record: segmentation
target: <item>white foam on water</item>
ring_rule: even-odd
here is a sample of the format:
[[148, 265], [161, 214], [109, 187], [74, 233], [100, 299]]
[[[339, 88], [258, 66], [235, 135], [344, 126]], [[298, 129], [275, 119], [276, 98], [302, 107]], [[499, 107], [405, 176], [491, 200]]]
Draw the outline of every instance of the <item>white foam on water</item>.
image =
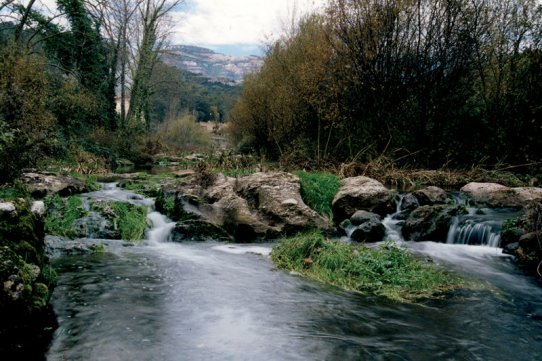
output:
[[212, 247], [212, 249], [223, 252], [233, 254], [250, 254], [248, 253], [256, 254], [264, 256], [268, 256], [271, 252], [272, 248], [268, 247], [256, 246], [234, 245], [221, 245]]

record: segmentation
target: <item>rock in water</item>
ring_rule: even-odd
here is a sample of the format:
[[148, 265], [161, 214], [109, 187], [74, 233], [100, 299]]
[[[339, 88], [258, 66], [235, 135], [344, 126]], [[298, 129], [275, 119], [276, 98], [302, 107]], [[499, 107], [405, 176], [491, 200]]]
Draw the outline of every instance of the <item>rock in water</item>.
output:
[[422, 206], [414, 210], [408, 217], [402, 229], [402, 233], [406, 240], [417, 241], [429, 241], [442, 242], [446, 241], [448, 231], [454, 217], [460, 214], [466, 213], [465, 209], [459, 206], [437, 205], [431, 206]]
[[318, 228], [325, 229], [330, 228], [328, 222], [305, 204], [301, 198], [299, 178], [295, 175], [283, 172], [271, 172], [267, 173], [257, 173], [244, 177], [232, 178], [219, 174], [211, 181], [201, 185], [196, 175], [186, 177], [181, 183], [163, 187], [159, 200], [174, 197], [174, 212], [177, 216], [175, 220], [179, 222], [177, 229], [182, 233], [179, 237], [185, 237], [186, 229], [193, 229], [194, 223], [182, 225], [184, 221], [197, 219], [221, 227], [237, 241], [249, 241], [259, 238], [274, 238], [312, 228]]
[[447, 194], [443, 189], [434, 186], [430, 186], [413, 192], [413, 194], [416, 198], [421, 206], [426, 205], [444, 204], [448, 203], [449, 199]]
[[333, 201], [332, 206], [335, 222], [339, 223], [343, 220], [351, 217], [357, 210], [364, 210], [382, 215], [385, 215], [394, 212], [395, 208], [394, 203], [394, 198], [395, 192], [387, 189], [382, 183], [367, 177], [360, 176], [360, 177], [347, 178], [342, 180], [340, 189]]
[[470, 183], [461, 188], [461, 192], [467, 193], [476, 203], [485, 205], [496, 208], [519, 208], [523, 207], [528, 203], [534, 201], [542, 201], [542, 188], [533, 187], [515, 188], [508, 187], [495, 183]]
[[361, 210], [356, 212], [350, 219], [351, 224], [357, 227], [351, 233], [350, 237], [353, 241], [362, 242], [379, 242], [383, 239], [385, 232], [385, 228], [381, 221], [381, 217], [377, 214]]

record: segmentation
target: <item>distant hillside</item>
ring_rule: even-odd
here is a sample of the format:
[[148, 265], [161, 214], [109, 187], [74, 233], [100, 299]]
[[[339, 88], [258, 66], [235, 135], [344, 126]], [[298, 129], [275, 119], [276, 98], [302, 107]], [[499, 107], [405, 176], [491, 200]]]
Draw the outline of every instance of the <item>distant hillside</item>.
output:
[[258, 70], [263, 63], [263, 58], [256, 56], [232, 56], [218, 53], [209, 49], [193, 46], [181, 45], [171, 46], [166, 55], [163, 56], [163, 60], [166, 64], [171, 65], [183, 70], [203, 76], [210, 79], [211, 81], [227, 83], [240, 83], [245, 75]]

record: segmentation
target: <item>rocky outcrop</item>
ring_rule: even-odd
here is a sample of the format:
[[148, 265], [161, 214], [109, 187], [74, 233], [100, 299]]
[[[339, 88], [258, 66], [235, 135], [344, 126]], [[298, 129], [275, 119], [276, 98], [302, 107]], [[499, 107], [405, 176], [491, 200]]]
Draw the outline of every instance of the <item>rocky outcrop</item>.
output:
[[67, 196], [87, 192], [88, 190], [84, 182], [76, 178], [67, 176], [57, 175], [53, 173], [37, 173], [29, 172], [22, 175], [21, 180], [29, 190], [34, 198], [42, 198], [48, 195], [54, 194], [58, 194], [61, 196]]
[[350, 219], [350, 223], [356, 228], [351, 232], [350, 237], [353, 241], [360, 242], [365, 242], [369, 243], [382, 241], [385, 233], [385, 228], [381, 221], [381, 217], [377, 214], [361, 210], [356, 212]]
[[328, 222], [305, 204], [300, 195], [300, 184], [297, 176], [282, 172], [270, 172], [268, 173], [256, 173], [246, 177], [232, 178], [223, 175], [203, 176], [199, 174], [188, 176], [175, 185], [164, 186], [162, 194], [157, 200], [157, 210], [169, 208], [169, 214], [172, 218], [180, 223], [177, 228], [185, 233], [188, 221], [200, 220], [222, 228], [237, 241], [248, 241], [260, 238], [275, 238], [281, 235], [290, 234], [315, 227], [325, 229], [329, 228]]
[[357, 210], [364, 210], [382, 215], [390, 214], [395, 210], [394, 201], [395, 192], [387, 189], [382, 183], [368, 177], [360, 176], [361, 177], [346, 178], [341, 181], [341, 187], [334, 199], [332, 205], [333, 213], [335, 222], [339, 223], [343, 220], [351, 217]]
[[431, 206], [422, 206], [413, 211], [406, 220], [402, 228], [403, 235], [406, 240], [415, 241], [426, 241], [445, 242], [449, 228], [453, 221], [453, 217], [466, 213], [465, 209], [459, 206], [437, 205]]
[[430, 186], [413, 192], [413, 196], [418, 200], [420, 206], [426, 205], [445, 204], [449, 202], [448, 194], [443, 189], [434, 186]]
[[461, 188], [461, 192], [468, 194], [472, 200], [478, 204], [486, 205], [495, 208], [520, 208], [525, 206], [528, 202], [537, 201], [542, 201], [542, 188], [533, 187], [515, 188], [508, 187], [495, 183], [470, 183]]
[[[24, 199], [11, 202], [0, 202], [0, 320], [0, 354], [4, 355], [13, 352], [17, 353], [25, 348], [36, 349], [46, 346], [55, 323], [48, 301], [54, 286], [53, 272], [49, 266], [49, 261], [45, 254], [43, 217], [37, 212], [31, 212], [32, 204]], [[49, 328], [50, 332], [43, 332], [44, 328]]]

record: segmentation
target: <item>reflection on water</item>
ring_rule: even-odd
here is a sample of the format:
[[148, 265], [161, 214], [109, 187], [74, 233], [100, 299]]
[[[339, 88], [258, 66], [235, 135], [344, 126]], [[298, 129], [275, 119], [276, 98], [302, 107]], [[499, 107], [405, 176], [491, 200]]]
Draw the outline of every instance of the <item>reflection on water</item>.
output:
[[[48, 355], [48, 360], [527, 360], [542, 359], [542, 315], [541, 292], [529, 279], [518, 277], [503, 257], [482, 252], [462, 256], [460, 251], [455, 262], [480, 265], [480, 269], [494, 269], [480, 276], [496, 282], [505, 289], [499, 296], [486, 291], [459, 293], [447, 300], [430, 302], [423, 305], [403, 305], [376, 298], [350, 294], [303, 280], [274, 269], [266, 257], [254, 253], [265, 253], [265, 246], [243, 252], [244, 245], [227, 247], [214, 243], [186, 244], [159, 243], [125, 250], [118, 253], [60, 259], [56, 261], [60, 282], [52, 301], [59, 318], [60, 326]], [[438, 258], [444, 251], [437, 246], [420, 244], [420, 250]], [[510, 280], [502, 278], [506, 271]]]

